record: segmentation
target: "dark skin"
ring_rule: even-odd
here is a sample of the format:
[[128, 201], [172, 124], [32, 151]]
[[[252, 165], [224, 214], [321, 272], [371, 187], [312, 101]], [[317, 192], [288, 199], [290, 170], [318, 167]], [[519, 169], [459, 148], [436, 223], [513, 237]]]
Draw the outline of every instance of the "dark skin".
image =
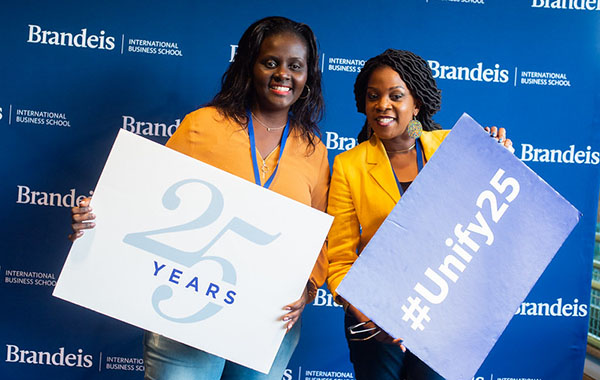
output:
[[[407, 129], [408, 123], [418, 114], [420, 105], [398, 73], [390, 67], [383, 66], [374, 70], [368, 81], [365, 103], [365, 110], [368, 125], [383, 143], [393, 169], [400, 182], [412, 182], [418, 174], [417, 157], [417, 150], [413, 148], [416, 140], [408, 135]], [[374, 338], [380, 342], [398, 345], [405, 352], [401, 339], [395, 339], [377, 326], [365, 315], [355, 307], [344, 300], [348, 312], [352, 314], [360, 322], [368, 322], [361, 328], [365, 329], [374, 328], [381, 330]], [[505, 128], [489, 127], [483, 128], [495, 139], [508, 149], [514, 152], [511, 140], [506, 138], [506, 132]], [[423, 154], [423, 163], [425, 159]]]
[[[286, 33], [266, 37], [262, 44], [259, 53], [253, 68], [253, 82], [256, 102], [252, 106], [254, 132], [256, 137], [257, 148], [263, 159], [279, 145], [283, 131], [281, 127], [286, 124], [290, 107], [296, 102], [301, 95], [308, 77], [307, 63], [308, 57], [307, 48], [304, 40], [294, 34]], [[268, 131], [267, 127], [276, 129]]]
[[[302, 95], [308, 75], [308, 51], [305, 41], [300, 37], [291, 33], [283, 33], [269, 36], [263, 41], [256, 61], [253, 66], [254, 103], [251, 107], [256, 145], [261, 157], [266, 158], [281, 142], [283, 128], [277, 128], [286, 124], [290, 108], [298, 99]], [[68, 236], [70, 240], [74, 241], [83, 235], [84, 231], [95, 227], [95, 217], [90, 206], [90, 198], [84, 198], [77, 207], [72, 208], [72, 226], [73, 232]], [[306, 304], [309, 300], [308, 289], [308, 284], [299, 299], [294, 302], [284, 306], [285, 313], [281, 319], [285, 322], [285, 327], [288, 332], [299, 319]], [[266, 128], [273, 128], [270, 132]]]
[[[387, 152], [394, 170], [400, 182], [412, 182], [418, 173], [416, 161], [416, 149], [410, 149], [415, 143], [415, 139], [408, 135], [407, 128], [409, 121], [419, 113], [419, 101], [415, 99], [405, 83], [397, 72], [388, 66], [383, 66], [373, 71], [367, 86], [365, 109], [369, 125], [382, 142]], [[506, 132], [505, 128], [488, 127], [484, 129], [507, 148], [512, 149], [512, 141], [506, 138]]]

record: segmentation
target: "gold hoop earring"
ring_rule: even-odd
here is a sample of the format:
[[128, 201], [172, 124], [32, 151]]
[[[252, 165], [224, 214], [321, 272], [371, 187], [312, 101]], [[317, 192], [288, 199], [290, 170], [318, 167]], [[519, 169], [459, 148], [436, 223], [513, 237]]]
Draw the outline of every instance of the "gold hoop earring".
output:
[[305, 85], [305, 87], [307, 90], [307, 92], [305, 96], [300, 95], [299, 99], [305, 100], [306, 99], [310, 96], [310, 91], [311, 93], [310, 87], [307, 85]]

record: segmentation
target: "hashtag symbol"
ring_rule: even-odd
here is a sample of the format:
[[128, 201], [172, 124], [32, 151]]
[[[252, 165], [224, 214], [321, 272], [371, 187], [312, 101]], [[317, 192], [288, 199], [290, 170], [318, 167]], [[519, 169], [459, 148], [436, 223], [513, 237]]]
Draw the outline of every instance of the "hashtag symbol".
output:
[[[403, 321], [408, 321], [409, 319], [412, 321], [411, 328], [414, 330], [424, 330], [424, 326], [422, 322], [424, 321], [430, 322], [430, 318], [428, 315], [428, 311], [431, 309], [427, 306], [420, 307], [421, 298], [417, 297], [413, 298], [408, 296], [409, 308], [402, 304], [402, 311], [404, 312]], [[417, 312], [417, 315], [414, 314]]]

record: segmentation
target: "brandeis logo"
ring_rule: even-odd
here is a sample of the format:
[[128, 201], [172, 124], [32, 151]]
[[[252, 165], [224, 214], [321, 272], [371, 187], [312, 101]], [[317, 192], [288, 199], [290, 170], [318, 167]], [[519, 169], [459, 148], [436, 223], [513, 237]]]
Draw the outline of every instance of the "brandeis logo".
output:
[[55, 352], [25, 350], [16, 345], [6, 344], [6, 357], [5, 362], [32, 364], [43, 365], [72, 367], [89, 368], [93, 366], [93, 355], [85, 354], [82, 349], [78, 349], [76, 353], [66, 353], [64, 347], [61, 347]]
[[585, 164], [598, 165], [600, 162], [600, 152], [596, 151], [593, 151], [591, 146], [587, 146], [585, 150], [576, 148], [574, 144], [570, 145], [568, 149], [552, 149], [535, 147], [531, 144], [521, 143], [522, 150], [520, 159], [525, 162], [540, 162], [555, 163], [578, 164]]
[[507, 83], [509, 80], [509, 70], [501, 68], [500, 64], [494, 64], [493, 68], [484, 66], [482, 61], [473, 66], [457, 66], [440, 64], [440, 62], [435, 60], [428, 60], [428, 63], [432, 72], [433, 77], [437, 79], [441, 79], [465, 81], [483, 82], [492, 83]]
[[594, 0], [533, 0], [531, 7], [534, 8], [566, 9], [573, 10], [579, 10], [600, 11], [600, 1]]
[[[193, 252], [185, 251], [152, 239], [153, 236], [177, 232], [197, 230], [208, 227], [217, 221], [221, 215], [225, 205], [223, 196], [220, 190], [211, 183], [197, 179], [186, 179], [178, 182], [169, 187], [162, 196], [162, 206], [168, 210], [175, 210], [179, 207], [181, 200], [176, 193], [178, 189], [191, 184], [199, 184], [207, 188], [210, 192], [210, 200], [207, 208], [198, 218], [183, 224], [147, 231], [125, 234], [123, 242], [185, 267], [190, 268], [201, 262], [213, 262], [220, 266], [222, 273], [221, 281], [231, 289], [224, 289], [226, 286], [204, 281], [186, 270], [177, 268], [167, 268], [167, 264], [154, 260], [154, 276], [164, 278], [167, 282], [157, 287], [153, 293], [151, 301], [154, 311], [163, 318], [170, 321], [180, 323], [194, 323], [211, 317], [223, 309], [224, 305], [230, 305], [235, 302], [237, 293], [234, 289], [237, 281], [235, 266], [225, 258], [214, 255], [205, 255], [228, 231], [233, 232], [252, 243], [265, 246], [277, 239], [282, 233], [271, 235], [237, 217], [233, 217], [204, 247]], [[174, 295], [172, 286], [194, 292], [207, 298], [208, 303], [192, 314], [184, 317], [175, 317], [166, 313], [161, 307], [162, 302], [171, 299]]]
[[106, 35], [105, 30], [100, 30], [98, 34], [89, 33], [87, 28], [82, 28], [78, 33], [62, 32], [42, 29], [40, 25], [29, 24], [28, 36], [27, 43], [63, 46], [67, 46], [81, 48], [86, 48], [104, 50], [113, 50], [115, 47], [115, 37]]

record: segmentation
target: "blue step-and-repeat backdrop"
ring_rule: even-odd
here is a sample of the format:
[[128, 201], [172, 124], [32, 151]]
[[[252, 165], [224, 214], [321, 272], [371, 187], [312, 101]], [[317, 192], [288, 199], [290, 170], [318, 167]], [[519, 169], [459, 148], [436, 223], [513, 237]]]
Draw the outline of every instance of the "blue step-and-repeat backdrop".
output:
[[[281, 15], [310, 24], [318, 37], [327, 111], [321, 126], [331, 161], [335, 155], [354, 146], [364, 117], [354, 110], [353, 82], [364, 61], [390, 47], [413, 51], [427, 59], [443, 93], [443, 107], [435, 119], [447, 129], [466, 111], [483, 125], [506, 126], [515, 145], [517, 155], [583, 213], [583, 218], [535, 286], [476, 375], [475, 380], [529, 379], [542, 380], [581, 380], [586, 344], [593, 246], [600, 173], [600, 0], [401, 0], [300, 2], [232, 1], [207, 2], [183, 1], [93, 2], [12, 2], [0, 5], [0, 124], [2, 149], [0, 283], [0, 379], [138, 379], [143, 377], [141, 330], [50, 296], [69, 249], [70, 209], [80, 197], [91, 194], [119, 127], [164, 144], [186, 114], [207, 102], [215, 94], [241, 34], [250, 23], [267, 15]], [[332, 296], [324, 287], [304, 313], [302, 339], [283, 378], [302, 380], [354, 378], [343, 334], [343, 310], [332, 302]]]

